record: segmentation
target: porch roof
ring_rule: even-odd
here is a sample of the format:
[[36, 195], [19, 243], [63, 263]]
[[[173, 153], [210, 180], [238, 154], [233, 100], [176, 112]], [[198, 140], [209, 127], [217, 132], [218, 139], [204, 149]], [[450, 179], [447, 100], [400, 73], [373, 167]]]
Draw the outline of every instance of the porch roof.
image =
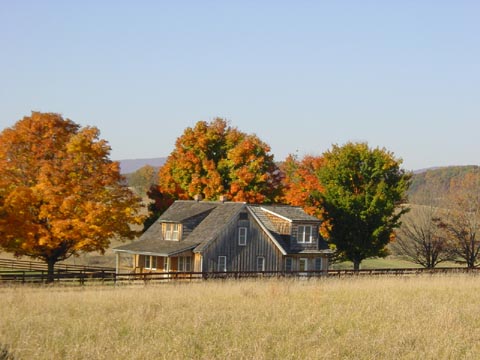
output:
[[114, 250], [115, 252], [135, 254], [145, 255], [164, 256], [172, 256], [181, 253], [185, 251], [191, 250], [197, 246], [199, 242], [185, 241], [179, 241], [157, 240], [147, 240], [135, 242], [115, 248]]

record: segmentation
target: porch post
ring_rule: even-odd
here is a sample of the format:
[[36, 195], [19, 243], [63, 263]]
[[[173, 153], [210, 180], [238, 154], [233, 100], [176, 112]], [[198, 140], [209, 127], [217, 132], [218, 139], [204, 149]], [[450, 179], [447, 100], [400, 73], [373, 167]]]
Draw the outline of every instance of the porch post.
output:
[[116, 268], [115, 272], [118, 276], [119, 270], [119, 261], [120, 263], [119, 259], [120, 255], [118, 252], [115, 252], [116, 258], [116, 264], [115, 268]]

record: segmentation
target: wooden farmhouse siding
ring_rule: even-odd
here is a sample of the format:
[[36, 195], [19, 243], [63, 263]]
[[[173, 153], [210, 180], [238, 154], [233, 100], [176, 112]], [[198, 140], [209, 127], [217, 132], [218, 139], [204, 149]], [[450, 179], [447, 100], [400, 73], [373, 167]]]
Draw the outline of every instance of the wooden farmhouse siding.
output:
[[301, 208], [282, 205], [257, 205], [234, 202], [217, 202], [180, 200], [173, 203], [144, 234], [135, 242], [115, 248], [117, 259], [117, 272], [119, 272], [120, 255], [133, 256], [133, 272], [168, 272], [269, 271], [292, 271], [327, 270], [329, 250], [325, 242], [319, 235], [320, 221], [304, 212]]
[[[213, 241], [203, 253], [204, 262], [202, 271], [221, 271], [218, 268], [218, 260], [219, 256], [226, 256], [227, 271], [252, 271], [257, 270], [257, 258], [262, 256], [265, 260], [265, 271], [278, 271], [282, 270], [282, 254], [268, 238], [265, 232], [259, 226], [256, 222], [251, 220], [251, 214], [247, 220], [240, 220], [239, 217], [235, 218], [226, 226], [217, 239]], [[239, 228], [247, 227], [246, 245], [239, 245]]]

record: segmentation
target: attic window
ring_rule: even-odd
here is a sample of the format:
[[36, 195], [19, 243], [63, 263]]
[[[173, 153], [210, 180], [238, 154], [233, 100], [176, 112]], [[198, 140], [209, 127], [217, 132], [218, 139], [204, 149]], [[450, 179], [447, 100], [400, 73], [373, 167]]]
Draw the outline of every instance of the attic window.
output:
[[180, 225], [175, 223], [166, 223], [166, 227], [165, 238], [167, 240], [179, 240]]
[[239, 220], [248, 220], [248, 214], [245, 212], [243, 212], [239, 214]]

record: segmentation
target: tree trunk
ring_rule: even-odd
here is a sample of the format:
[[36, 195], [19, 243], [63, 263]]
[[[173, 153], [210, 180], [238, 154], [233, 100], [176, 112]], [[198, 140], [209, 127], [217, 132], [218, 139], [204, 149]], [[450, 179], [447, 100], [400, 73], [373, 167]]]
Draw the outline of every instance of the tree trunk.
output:
[[360, 267], [361, 260], [355, 260], [357, 259], [353, 260], [354, 270], [355, 271], [359, 271]]
[[48, 259], [47, 260], [47, 281], [45, 282], [49, 283], [53, 283], [54, 281], [54, 266], [57, 261], [58, 260], [54, 258], [50, 258]]

